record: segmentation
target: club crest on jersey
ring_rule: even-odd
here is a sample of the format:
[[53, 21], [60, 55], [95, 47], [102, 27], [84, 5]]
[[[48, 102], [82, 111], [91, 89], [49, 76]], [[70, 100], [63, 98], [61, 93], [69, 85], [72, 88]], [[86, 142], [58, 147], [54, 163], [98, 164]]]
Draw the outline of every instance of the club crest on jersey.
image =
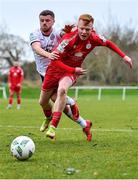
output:
[[58, 45], [57, 49], [60, 53], [64, 52], [65, 47], [68, 45], [69, 41], [68, 40], [64, 40]]
[[83, 55], [83, 53], [82, 52], [78, 52], [74, 54], [76, 57], [82, 57]]
[[86, 49], [90, 49], [91, 48], [91, 44], [87, 44], [86, 47]]

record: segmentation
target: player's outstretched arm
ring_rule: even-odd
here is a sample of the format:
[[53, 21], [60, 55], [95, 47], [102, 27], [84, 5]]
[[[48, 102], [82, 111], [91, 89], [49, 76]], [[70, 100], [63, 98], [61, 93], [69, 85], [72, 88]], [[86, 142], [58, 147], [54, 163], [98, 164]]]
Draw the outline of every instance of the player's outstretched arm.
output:
[[126, 64], [128, 64], [131, 69], [132, 67], [132, 61], [130, 57], [126, 56], [124, 52], [121, 51], [121, 50], [116, 44], [109, 40], [107, 40], [106, 45], [108, 47], [118, 54], [118, 55], [122, 57]]

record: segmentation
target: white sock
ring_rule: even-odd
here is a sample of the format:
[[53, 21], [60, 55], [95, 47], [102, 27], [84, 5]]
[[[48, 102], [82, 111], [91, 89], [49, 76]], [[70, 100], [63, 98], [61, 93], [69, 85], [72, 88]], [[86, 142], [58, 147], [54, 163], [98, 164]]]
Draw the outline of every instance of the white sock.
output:
[[71, 110], [69, 106], [68, 110], [69, 111], [65, 113], [68, 115], [71, 119], [72, 117], [72, 120], [78, 124], [83, 128], [85, 128], [87, 124], [86, 125], [86, 120], [80, 116], [79, 117], [76, 121], [74, 120], [73, 119], [72, 111]]
[[68, 106], [68, 111], [66, 112], [67, 116], [69, 116], [73, 121], [73, 117], [72, 112], [69, 104]]
[[21, 104], [17, 104], [17, 109], [20, 109], [21, 106], [19, 105]]
[[68, 96], [66, 98], [66, 104], [71, 105], [71, 106], [75, 104], [76, 103], [75, 100]]
[[85, 119], [80, 116], [79, 117], [76, 121], [79, 125], [80, 124], [81, 127], [84, 128], [87, 126], [86, 121]]
[[8, 104], [7, 109], [8, 109], [12, 108], [12, 104]]

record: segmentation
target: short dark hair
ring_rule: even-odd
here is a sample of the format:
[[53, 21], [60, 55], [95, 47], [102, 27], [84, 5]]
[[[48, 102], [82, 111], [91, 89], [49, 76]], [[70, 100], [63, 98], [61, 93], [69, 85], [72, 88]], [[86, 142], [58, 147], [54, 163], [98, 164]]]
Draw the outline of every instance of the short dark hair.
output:
[[55, 18], [55, 15], [53, 11], [49, 10], [44, 10], [38, 15], [41, 16], [45, 16], [49, 15], [54, 18]]

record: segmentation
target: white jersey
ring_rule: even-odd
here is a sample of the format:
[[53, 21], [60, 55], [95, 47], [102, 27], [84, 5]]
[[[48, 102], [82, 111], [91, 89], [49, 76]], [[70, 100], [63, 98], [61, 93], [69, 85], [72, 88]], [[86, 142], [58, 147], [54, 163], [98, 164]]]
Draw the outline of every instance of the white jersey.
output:
[[[54, 28], [53, 30], [49, 36], [44, 36], [39, 28], [38, 30], [34, 31], [36, 32], [30, 33], [30, 45], [34, 42], [40, 42], [41, 44], [41, 48], [48, 52], [52, 52], [53, 48], [58, 45], [59, 40], [61, 39], [60, 34], [61, 31], [56, 31]], [[33, 50], [34, 55], [36, 64], [36, 68], [39, 74], [43, 76], [44, 76], [47, 68], [50, 62], [50, 59], [40, 56], [42, 55], [35, 54], [37, 53]]]

